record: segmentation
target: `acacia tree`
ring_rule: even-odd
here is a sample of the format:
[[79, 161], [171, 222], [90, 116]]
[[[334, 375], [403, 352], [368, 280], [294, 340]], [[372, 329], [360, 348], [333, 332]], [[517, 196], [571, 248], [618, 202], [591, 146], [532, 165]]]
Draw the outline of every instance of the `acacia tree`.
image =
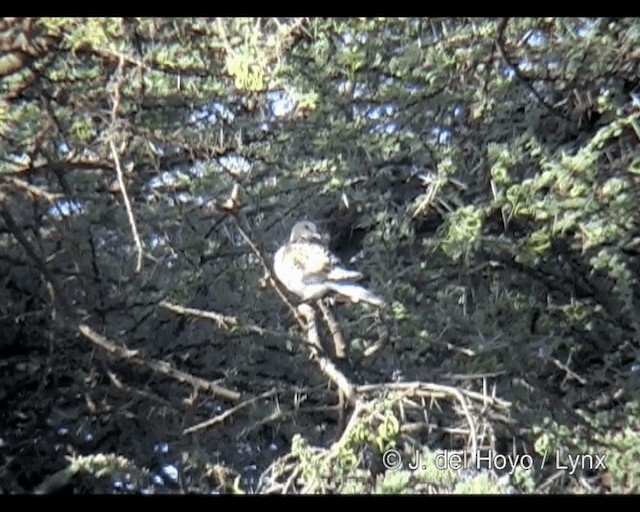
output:
[[[333, 411], [268, 420], [276, 408], [303, 394], [314, 407], [332, 405], [337, 396], [298, 343], [304, 333], [276, 291], [263, 280], [270, 256], [297, 218], [311, 218], [332, 235], [332, 249], [365, 273], [391, 306], [380, 322], [362, 308], [336, 308], [343, 335], [360, 368], [350, 379], [384, 384], [400, 373], [407, 379], [477, 392], [484, 375], [514, 407], [509, 414], [521, 428], [492, 429], [502, 421], [488, 418], [492, 448], [503, 438], [568, 448], [562, 429], [603, 420], [597, 413], [615, 404], [604, 425], [611, 432], [600, 439], [581, 433], [577, 447], [617, 439], [625, 448], [638, 440], [616, 424], [636, 406], [637, 383], [627, 377], [637, 353], [638, 238], [637, 227], [639, 23], [633, 19], [273, 19], [4, 18], [0, 23], [0, 281], [0, 327], [4, 335], [0, 349], [18, 378], [5, 382], [3, 429], [12, 444], [30, 436], [43, 445], [54, 434], [36, 425], [17, 433], [15, 411], [78, 409], [72, 421], [87, 427], [100, 418], [113, 431], [78, 451], [120, 453], [147, 467], [151, 456], [139, 447], [140, 439], [180, 439], [198, 469], [211, 462], [211, 449], [230, 459], [237, 438], [288, 444], [298, 430], [311, 445], [328, 441], [310, 426], [335, 422]], [[212, 407], [251, 403], [252, 413], [227, 425], [198, 431], [198, 441], [210, 451], [202, 460], [182, 430], [210, 416]], [[30, 488], [63, 463], [59, 456], [55, 464], [30, 471], [15, 466], [19, 486]], [[380, 435], [374, 416], [358, 416], [370, 430], [362, 439], [382, 450], [398, 429]], [[612, 487], [621, 491], [632, 469], [630, 452], [619, 460]], [[373, 362], [365, 356], [383, 323], [389, 343]], [[93, 356], [96, 344], [116, 358], [97, 364]], [[188, 475], [195, 489], [205, 489], [204, 470]], [[195, 321], [185, 308], [209, 312], [212, 322]], [[349, 436], [345, 444], [360, 461], [362, 447]], [[479, 434], [470, 426], [461, 437], [478, 443]], [[344, 491], [344, 483], [336, 474], [327, 487]], [[300, 461], [312, 448], [293, 443]], [[26, 360], [33, 362], [32, 372], [19, 373]], [[453, 425], [461, 415], [444, 410]], [[379, 398], [365, 393], [364, 404]], [[155, 419], [140, 425], [134, 417]], [[438, 447], [427, 435], [421, 442]]]

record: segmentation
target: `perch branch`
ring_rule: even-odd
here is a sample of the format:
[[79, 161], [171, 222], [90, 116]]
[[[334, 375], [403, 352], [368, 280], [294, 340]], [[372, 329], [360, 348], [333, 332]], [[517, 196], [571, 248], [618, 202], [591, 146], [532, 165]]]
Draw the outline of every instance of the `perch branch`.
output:
[[20, 179], [12, 176], [5, 176], [4, 179], [8, 182], [13, 184], [16, 188], [28, 193], [35, 197], [41, 197], [45, 200], [50, 203], [54, 203], [65, 196], [62, 194], [54, 193], [50, 193], [43, 189]]
[[316, 302], [323, 315], [329, 329], [334, 345], [336, 357], [340, 359], [346, 358], [346, 346], [338, 324], [330, 309], [328, 308], [323, 299], [318, 299]]
[[308, 347], [310, 351], [312, 360], [317, 364], [320, 369], [338, 388], [350, 403], [355, 403], [355, 398], [354, 389], [352, 385], [342, 372], [340, 372], [328, 357], [324, 354], [318, 333], [315, 317], [315, 312], [313, 308], [307, 304], [300, 304], [299, 310], [306, 320], [307, 330], [307, 336], [305, 343]]

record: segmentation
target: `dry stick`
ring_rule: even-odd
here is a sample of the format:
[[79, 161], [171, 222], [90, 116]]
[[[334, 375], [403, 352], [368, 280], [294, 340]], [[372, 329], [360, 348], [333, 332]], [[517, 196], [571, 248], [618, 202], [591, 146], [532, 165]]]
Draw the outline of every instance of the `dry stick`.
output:
[[457, 399], [461, 407], [470, 429], [471, 449], [471, 459], [474, 463], [478, 454], [478, 448], [477, 431], [475, 422], [473, 417], [470, 412], [468, 407], [465, 398], [459, 390], [454, 388], [454, 395]]
[[291, 489], [295, 481], [299, 475], [301, 473], [302, 469], [300, 465], [296, 465], [293, 469], [290, 476], [289, 477], [285, 483], [283, 487], [282, 494], [287, 494], [289, 490], [290, 489]]
[[348, 442], [350, 433], [355, 429], [358, 424], [362, 412], [369, 410], [369, 407], [363, 402], [357, 401], [351, 414], [351, 416], [339, 440], [332, 445], [331, 449], [334, 453], [338, 453], [339, 449], [345, 445]]
[[262, 336], [267, 335], [278, 335], [283, 336], [282, 333], [268, 330], [256, 325], [242, 323], [238, 318], [207, 310], [203, 310], [185, 307], [167, 302], [162, 300], [158, 305], [177, 314], [193, 316], [210, 320], [216, 323], [218, 327], [229, 330], [235, 328], [254, 333]]
[[158, 373], [169, 377], [181, 382], [186, 382], [190, 384], [195, 388], [208, 391], [215, 395], [233, 402], [237, 402], [241, 398], [241, 394], [218, 385], [210, 381], [197, 377], [185, 372], [172, 368], [170, 364], [166, 362], [153, 360], [149, 361], [141, 358], [137, 350], [130, 350], [119, 346], [102, 336], [85, 324], [81, 324], [79, 327], [80, 332], [93, 343], [109, 353], [138, 365], [146, 367]]
[[115, 388], [139, 397], [147, 401], [152, 401], [167, 408], [178, 409], [175, 404], [171, 403], [170, 401], [163, 398], [150, 392], [134, 388], [134, 387], [123, 383], [115, 373], [111, 370], [107, 368], [107, 375], [111, 383]]
[[122, 81], [122, 69], [124, 61], [121, 55], [117, 71], [117, 76], [112, 96], [113, 102], [111, 113], [111, 132], [109, 138], [109, 145], [116, 170], [116, 173], [119, 185], [123, 198], [137, 253], [137, 260], [135, 273], [139, 273], [142, 268], [143, 252], [142, 243], [137, 228], [124, 180], [120, 160], [114, 142], [114, 134], [117, 121], [117, 111], [119, 106], [120, 96], [120, 88]]
[[74, 475], [70, 465], [52, 474], [47, 477], [32, 490], [33, 494], [39, 495], [46, 494], [50, 494], [60, 490], [66, 486]]
[[24, 191], [36, 197], [41, 197], [50, 203], [54, 203], [60, 199], [64, 198], [64, 194], [56, 193], [51, 193], [45, 190], [33, 185], [26, 182], [20, 179], [10, 176], [5, 176], [4, 179], [9, 182], [13, 184], [16, 188]]
[[346, 358], [346, 346], [343, 337], [336, 320], [330, 310], [324, 302], [323, 299], [318, 299], [316, 302], [322, 313], [327, 324], [334, 343], [336, 357], [340, 359]]
[[280, 410], [275, 414], [271, 414], [255, 421], [250, 425], [242, 429], [236, 436], [237, 439], [246, 437], [250, 433], [263, 426], [278, 421], [283, 421], [287, 418], [302, 413], [309, 414], [316, 413], [335, 412], [339, 414], [342, 412], [343, 406], [339, 403], [335, 405], [331, 405], [308, 407], [284, 411]]
[[249, 399], [210, 419], [187, 428], [183, 430], [183, 434], [190, 434], [221, 422], [238, 411], [252, 404], [261, 399], [266, 398], [275, 394], [279, 391], [275, 387]]
[[387, 391], [402, 391], [412, 393], [416, 393], [421, 391], [431, 393], [437, 393], [443, 396], [460, 394], [472, 399], [501, 408], [507, 409], [511, 407], [511, 403], [507, 401], [480, 393], [451, 386], [437, 384], [418, 381], [412, 381], [414, 382], [370, 384], [357, 386], [356, 391], [360, 393]]

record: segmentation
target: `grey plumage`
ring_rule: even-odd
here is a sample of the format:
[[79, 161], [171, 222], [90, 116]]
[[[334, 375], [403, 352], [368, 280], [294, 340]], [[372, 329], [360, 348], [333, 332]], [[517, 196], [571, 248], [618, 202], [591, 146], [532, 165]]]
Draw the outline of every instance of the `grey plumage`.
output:
[[274, 257], [274, 272], [283, 285], [304, 300], [310, 300], [319, 298], [333, 292], [348, 298], [354, 302], [363, 301], [378, 307], [383, 305], [382, 299], [362, 286], [354, 282], [363, 278], [362, 274], [356, 271], [345, 269], [338, 258], [329, 251], [322, 243], [322, 238], [314, 223], [307, 221], [301, 221], [294, 225], [290, 234], [289, 241], [277, 250]]

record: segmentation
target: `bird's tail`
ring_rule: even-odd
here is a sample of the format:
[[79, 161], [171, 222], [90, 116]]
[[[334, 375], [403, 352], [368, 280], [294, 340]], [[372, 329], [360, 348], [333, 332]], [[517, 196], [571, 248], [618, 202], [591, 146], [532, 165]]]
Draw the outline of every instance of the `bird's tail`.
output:
[[382, 306], [384, 302], [381, 298], [363, 287], [359, 285], [351, 283], [327, 283], [327, 286], [337, 293], [347, 297], [354, 302], [358, 302], [362, 301], [378, 307]]
[[326, 276], [326, 279], [330, 281], [336, 281], [359, 280], [364, 276], [360, 272], [348, 270], [337, 266], [332, 268]]

